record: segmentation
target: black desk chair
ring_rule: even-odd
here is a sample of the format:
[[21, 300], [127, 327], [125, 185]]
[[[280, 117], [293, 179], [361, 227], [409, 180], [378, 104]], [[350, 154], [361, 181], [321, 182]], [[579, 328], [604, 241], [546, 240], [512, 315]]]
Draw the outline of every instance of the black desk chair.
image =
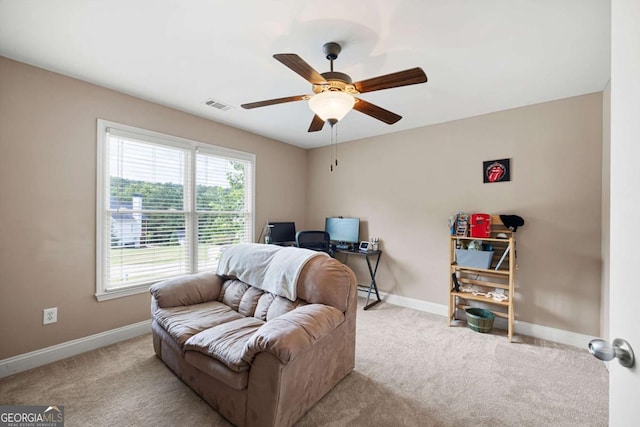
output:
[[325, 252], [332, 256], [333, 254], [330, 243], [330, 237], [329, 233], [322, 231], [307, 230], [305, 231], [300, 231], [296, 233], [296, 247]]

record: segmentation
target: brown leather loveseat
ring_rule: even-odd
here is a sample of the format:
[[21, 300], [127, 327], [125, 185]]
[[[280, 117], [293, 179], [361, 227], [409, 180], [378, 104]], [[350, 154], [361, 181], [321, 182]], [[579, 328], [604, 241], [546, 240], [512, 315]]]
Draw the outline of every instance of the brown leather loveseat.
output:
[[[356, 280], [352, 270], [328, 256], [311, 256], [298, 271], [294, 285], [296, 297], [294, 301], [243, 282], [233, 277], [208, 272], [168, 280], [152, 286], [152, 328], [155, 353], [170, 369], [230, 422], [238, 426], [290, 426], [300, 418], [332, 388], [353, 369], [355, 356]], [[247, 249], [261, 251], [269, 245], [250, 245]], [[299, 248], [282, 248], [291, 251], [307, 251]], [[269, 248], [272, 252], [281, 249]]]

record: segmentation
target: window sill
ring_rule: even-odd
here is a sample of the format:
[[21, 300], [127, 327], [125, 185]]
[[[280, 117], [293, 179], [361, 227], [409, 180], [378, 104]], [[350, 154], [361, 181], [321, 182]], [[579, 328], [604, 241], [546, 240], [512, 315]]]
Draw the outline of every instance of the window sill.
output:
[[131, 287], [108, 290], [96, 292], [95, 297], [99, 302], [133, 295], [147, 293], [149, 292], [150, 284], [141, 284], [143, 285], [131, 286]]

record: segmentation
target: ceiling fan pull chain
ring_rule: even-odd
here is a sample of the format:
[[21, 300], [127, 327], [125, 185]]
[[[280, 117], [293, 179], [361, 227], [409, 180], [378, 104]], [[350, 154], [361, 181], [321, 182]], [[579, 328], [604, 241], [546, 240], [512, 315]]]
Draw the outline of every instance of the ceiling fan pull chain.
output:
[[330, 171], [333, 172], [333, 126], [331, 126], [330, 139], [331, 137], [330, 144]]
[[330, 132], [331, 130], [331, 143], [330, 148], [332, 155], [331, 161], [332, 161], [331, 165], [332, 169], [335, 163], [337, 167], [337, 160], [336, 143], [335, 122], [331, 127]]
[[336, 123], [335, 130], [335, 165], [338, 166], [338, 127]]
[[333, 172], [333, 154], [331, 146], [330, 149], [330, 171]]

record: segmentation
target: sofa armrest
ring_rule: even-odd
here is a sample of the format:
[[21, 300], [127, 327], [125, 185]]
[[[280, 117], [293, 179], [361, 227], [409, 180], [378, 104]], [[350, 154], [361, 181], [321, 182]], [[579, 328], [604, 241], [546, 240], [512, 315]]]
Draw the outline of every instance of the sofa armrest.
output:
[[336, 308], [320, 304], [308, 304], [291, 311], [269, 321], [258, 329], [245, 345], [243, 360], [250, 364], [259, 352], [267, 352], [272, 354], [284, 364], [293, 360], [304, 351], [313, 346], [314, 343], [331, 332], [345, 320], [344, 314]]
[[202, 273], [182, 276], [166, 280], [155, 284], [150, 287], [150, 292], [158, 308], [164, 308], [180, 306], [185, 306], [218, 300], [221, 288], [224, 278], [212, 272]]

